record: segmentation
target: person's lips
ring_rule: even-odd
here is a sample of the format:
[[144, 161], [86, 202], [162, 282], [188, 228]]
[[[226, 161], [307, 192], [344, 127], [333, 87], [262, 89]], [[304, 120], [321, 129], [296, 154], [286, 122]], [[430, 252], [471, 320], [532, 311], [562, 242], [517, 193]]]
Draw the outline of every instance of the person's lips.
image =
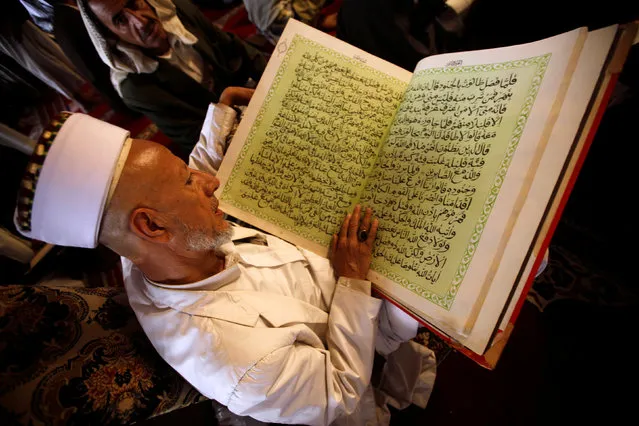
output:
[[219, 201], [216, 200], [212, 202], [212, 209], [215, 215], [222, 215], [224, 214], [222, 210], [219, 209]]

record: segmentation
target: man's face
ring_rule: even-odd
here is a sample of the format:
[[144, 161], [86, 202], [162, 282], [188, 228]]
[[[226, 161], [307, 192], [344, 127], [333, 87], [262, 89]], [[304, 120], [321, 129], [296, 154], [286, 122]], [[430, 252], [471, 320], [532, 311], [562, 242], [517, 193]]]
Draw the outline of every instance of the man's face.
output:
[[213, 194], [219, 186], [219, 180], [212, 175], [188, 168], [186, 164], [167, 149], [159, 145], [145, 141], [134, 141], [139, 145], [145, 146], [143, 150], [136, 149], [132, 162], [127, 161], [127, 166], [136, 168], [138, 176], [143, 175], [139, 188], [133, 183], [132, 196], [140, 200], [142, 205], [153, 209], [166, 218], [165, 225], [172, 235], [176, 249], [191, 251], [208, 251], [216, 248], [228, 239], [231, 226], [224, 219], [224, 213], [218, 209], [219, 202]]
[[100, 22], [121, 40], [142, 48], [154, 55], [161, 55], [167, 52], [170, 47], [167, 34], [163, 28], [156, 13], [145, 0], [89, 0], [89, 7]]

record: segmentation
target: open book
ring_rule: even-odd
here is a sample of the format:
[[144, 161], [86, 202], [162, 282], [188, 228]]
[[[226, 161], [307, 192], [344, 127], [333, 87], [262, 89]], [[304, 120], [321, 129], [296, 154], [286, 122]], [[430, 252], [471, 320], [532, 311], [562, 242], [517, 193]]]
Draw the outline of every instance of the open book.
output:
[[355, 204], [372, 207], [380, 222], [369, 277], [378, 292], [445, 337], [459, 349], [487, 367], [494, 367], [520, 306], [544, 254], [562, 206], [565, 201], [611, 87], [636, 33], [636, 25], [614, 26], [591, 32], [583, 28], [534, 43], [490, 50], [437, 55], [423, 59], [411, 73], [292, 19], [283, 33], [233, 139], [219, 171], [221, 208], [228, 214], [325, 257], [332, 237]]

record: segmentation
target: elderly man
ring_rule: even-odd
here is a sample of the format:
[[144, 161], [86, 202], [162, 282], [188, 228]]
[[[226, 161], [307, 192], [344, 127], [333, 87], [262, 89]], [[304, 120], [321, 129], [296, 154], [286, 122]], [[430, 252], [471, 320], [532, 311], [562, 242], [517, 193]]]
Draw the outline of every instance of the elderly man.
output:
[[198, 137], [209, 104], [216, 101], [227, 86], [243, 86], [251, 79], [256, 82], [261, 76], [266, 62], [262, 54], [233, 35], [216, 29], [189, 0], [79, 0], [78, 5], [91, 39], [102, 60], [111, 68], [111, 82], [128, 107], [146, 115], [168, 136], [178, 145], [177, 153], [185, 160]]
[[[233, 413], [266, 422], [319, 425], [338, 424], [363, 425], [389, 424], [387, 402], [401, 409], [412, 402], [425, 406], [435, 377], [435, 358], [430, 349], [408, 340], [416, 335], [417, 323], [396, 308], [372, 297], [366, 277], [378, 222], [369, 209], [353, 208], [333, 240], [330, 260], [253, 229], [235, 226], [226, 221], [214, 194], [220, 182], [211, 174], [219, 164], [236, 111], [225, 104], [211, 105], [207, 119], [214, 133], [205, 135], [191, 157], [191, 168], [160, 145], [145, 140], [132, 140], [124, 130], [81, 114], [67, 115], [44, 132], [26, 172], [15, 217], [16, 226], [25, 236], [57, 244], [84, 247], [104, 244], [122, 256], [127, 298], [144, 330], [160, 355], [201, 393], [227, 406]], [[370, 384], [375, 348], [387, 358], [379, 386], [374, 391]], [[252, 93], [245, 89], [231, 89], [221, 98], [228, 104], [247, 103]], [[357, 235], [360, 228], [369, 229], [368, 238], [361, 242]]]

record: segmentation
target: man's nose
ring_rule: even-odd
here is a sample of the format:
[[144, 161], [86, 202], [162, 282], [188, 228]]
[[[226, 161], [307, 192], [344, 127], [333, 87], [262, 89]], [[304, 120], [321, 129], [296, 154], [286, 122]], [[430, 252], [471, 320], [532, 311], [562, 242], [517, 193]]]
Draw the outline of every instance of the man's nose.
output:
[[141, 11], [135, 10], [125, 9], [128, 16], [128, 20], [130, 24], [138, 30], [142, 30], [148, 22], [149, 18], [145, 16]]
[[220, 181], [214, 176], [207, 174], [203, 174], [203, 188], [205, 192], [206, 196], [211, 197], [215, 194], [213, 193], [218, 189], [220, 185]]

